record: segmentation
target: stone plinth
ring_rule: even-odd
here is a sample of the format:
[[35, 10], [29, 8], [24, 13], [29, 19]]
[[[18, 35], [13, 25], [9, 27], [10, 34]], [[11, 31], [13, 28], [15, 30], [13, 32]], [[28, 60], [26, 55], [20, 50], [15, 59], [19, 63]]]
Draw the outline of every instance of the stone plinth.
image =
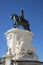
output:
[[[6, 56], [7, 59], [7, 56], [12, 55], [12, 58], [10, 59], [17, 60], [15, 59], [22, 60], [32, 60], [37, 61], [38, 59], [38, 57], [37, 57], [35, 49], [32, 45], [32, 36], [33, 36], [32, 32], [31, 32], [27, 30], [21, 30], [17, 28], [13, 28], [9, 30], [5, 33], [5, 34], [7, 41], [7, 45], [8, 49], [6, 50], [8, 50], [5, 56]], [[10, 58], [10, 57], [9, 56], [9, 58]]]

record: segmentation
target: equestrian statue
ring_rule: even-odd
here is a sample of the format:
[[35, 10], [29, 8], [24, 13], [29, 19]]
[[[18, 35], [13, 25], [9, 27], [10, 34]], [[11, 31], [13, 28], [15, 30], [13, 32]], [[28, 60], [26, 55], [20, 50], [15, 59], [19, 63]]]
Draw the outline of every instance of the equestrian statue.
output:
[[21, 10], [20, 15], [21, 16], [15, 15], [17, 14], [13, 14], [9, 17], [14, 21], [13, 27], [14, 25], [14, 28], [18, 27], [19, 25], [23, 26], [25, 30], [29, 30], [30, 32], [30, 28], [29, 21], [24, 18], [24, 14], [23, 10]]

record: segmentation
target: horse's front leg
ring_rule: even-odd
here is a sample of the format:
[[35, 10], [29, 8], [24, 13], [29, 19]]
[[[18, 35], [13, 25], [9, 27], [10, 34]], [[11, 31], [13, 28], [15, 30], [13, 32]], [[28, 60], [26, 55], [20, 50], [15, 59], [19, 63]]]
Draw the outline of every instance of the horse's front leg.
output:
[[14, 23], [13, 26], [15, 29], [17, 27], [16, 23]]
[[13, 26], [14, 28], [18, 27], [18, 24], [14, 23]]

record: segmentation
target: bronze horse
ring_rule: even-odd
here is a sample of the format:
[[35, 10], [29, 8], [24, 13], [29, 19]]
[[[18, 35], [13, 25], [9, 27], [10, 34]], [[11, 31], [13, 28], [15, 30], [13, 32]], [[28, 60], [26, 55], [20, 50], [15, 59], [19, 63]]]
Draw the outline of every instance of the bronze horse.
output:
[[24, 20], [24, 14], [22, 9], [21, 14], [19, 17], [15, 14], [13, 14], [11, 15], [11, 19], [14, 20], [14, 28], [20, 26], [18, 25], [22, 25], [24, 28], [25, 29], [30, 31], [30, 27], [29, 29], [30, 25], [29, 26], [28, 22], [25, 18]]

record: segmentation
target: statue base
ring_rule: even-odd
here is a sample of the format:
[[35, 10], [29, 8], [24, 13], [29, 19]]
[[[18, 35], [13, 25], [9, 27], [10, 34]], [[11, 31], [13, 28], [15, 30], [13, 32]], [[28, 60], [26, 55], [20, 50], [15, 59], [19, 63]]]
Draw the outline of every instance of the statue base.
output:
[[[5, 34], [7, 41], [7, 50], [8, 50], [5, 56], [8, 61], [8, 59], [9, 57], [11, 61], [11, 59], [14, 60], [25, 60], [34, 61], [38, 61], [38, 56], [36, 55], [36, 51], [34, 47], [32, 45], [32, 36], [33, 36], [32, 32], [31, 32], [27, 30], [21, 30], [17, 28], [13, 28], [9, 30], [5, 33]], [[7, 65], [9, 65], [8, 63]], [[11, 55], [11, 56], [10, 57], [10, 55]], [[7, 62], [7, 61], [6, 60], [6, 62]]]

